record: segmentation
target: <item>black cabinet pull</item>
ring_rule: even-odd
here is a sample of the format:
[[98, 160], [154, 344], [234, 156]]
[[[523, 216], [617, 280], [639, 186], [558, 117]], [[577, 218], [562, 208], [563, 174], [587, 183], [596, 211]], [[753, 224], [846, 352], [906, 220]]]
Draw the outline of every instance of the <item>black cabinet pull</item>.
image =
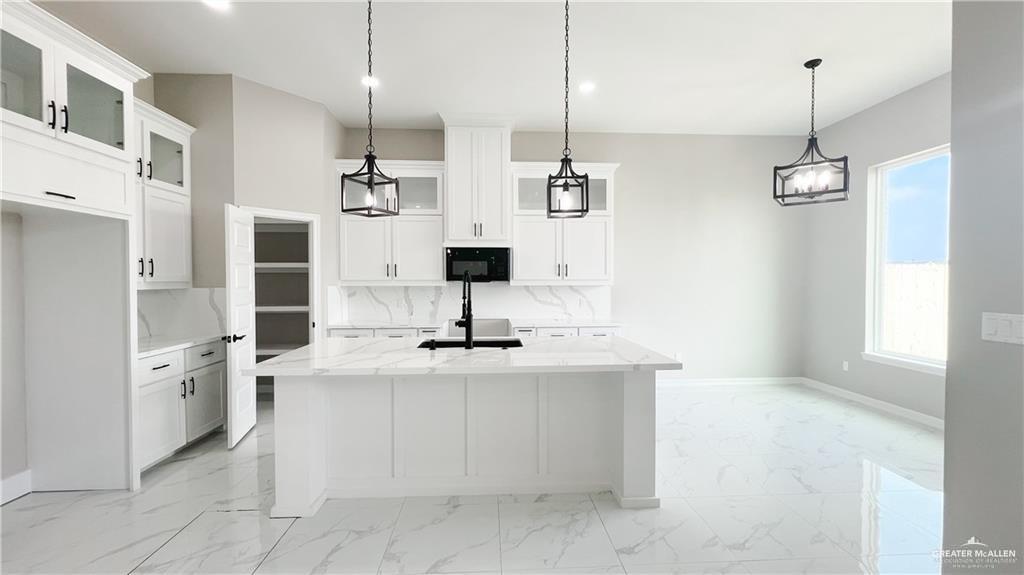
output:
[[62, 124], [61, 129], [64, 133], [68, 133], [69, 125], [69, 114], [68, 107], [65, 105], [61, 107], [61, 112], [63, 120]]
[[51, 115], [51, 119], [48, 123], [49, 128], [54, 129], [56, 128], [57, 116], [55, 101], [51, 100], [48, 105], [47, 105], [50, 111]]
[[216, 353], [212, 350], [201, 354], [200, 353], [200, 357], [206, 357]]
[[137, 172], [137, 176], [141, 178], [143, 175], [143, 161], [141, 157], [137, 158], [138, 168]]
[[568, 264], [565, 264], [565, 277], [568, 277], [569, 273], [569, 271]]
[[76, 200], [77, 198], [75, 196], [49, 191], [44, 191], [44, 194], [72, 200]]
[[246, 333], [240, 336], [233, 334], [232, 333], [231, 339], [232, 343], [243, 339], [246, 337]]
[[155, 268], [154, 263], [154, 261], [151, 257], [148, 261], [150, 267], [149, 276], [149, 277], [153, 277]]
[[386, 277], [392, 277], [390, 276], [390, 272], [391, 268], [390, 265], [386, 263]]
[[394, 270], [394, 277], [397, 278], [398, 278], [397, 264], [393, 264]]
[[150, 368], [154, 371], [166, 368], [170, 366], [169, 362], [168, 364], [164, 364], [156, 367]]
[[186, 398], [186, 383], [184, 379], [181, 382], [181, 398]]
[[195, 384], [194, 377], [190, 377], [189, 379], [191, 386], [190, 391], [190, 393], [193, 397], [195, 394]]
[[138, 273], [139, 277], [144, 277], [145, 273], [145, 265], [144, 260], [143, 258], [139, 258], [139, 262], [140, 268]]
[[153, 177], [153, 170], [152, 161], [148, 161], [150, 162], [147, 162], [147, 179], [152, 181]]

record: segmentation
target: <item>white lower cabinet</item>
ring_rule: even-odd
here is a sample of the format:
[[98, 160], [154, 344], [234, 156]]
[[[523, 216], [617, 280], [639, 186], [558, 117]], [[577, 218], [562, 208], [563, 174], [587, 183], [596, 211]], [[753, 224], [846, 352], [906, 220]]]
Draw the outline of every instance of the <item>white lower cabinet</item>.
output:
[[140, 467], [145, 468], [175, 451], [186, 443], [186, 409], [184, 396], [185, 390], [184, 376], [177, 375], [143, 386], [139, 389], [138, 453], [141, 460]]
[[224, 360], [224, 344], [219, 342], [150, 357], [139, 361], [136, 379], [140, 385], [138, 394], [139, 414], [137, 429], [137, 452], [141, 468], [146, 468], [170, 455], [182, 447], [223, 425], [226, 417], [226, 364]]
[[540, 327], [536, 329], [536, 335], [540, 337], [574, 337], [579, 335], [579, 332], [578, 328], [572, 327]]
[[401, 216], [389, 218], [370, 218], [346, 215], [341, 217], [340, 230], [341, 258], [341, 282], [353, 285], [379, 285], [386, 284], [411, 285], [439, 285], [444, 283], [444, 268], [442, 240], [443, 224], [441, 216]]
[[188, 391], [186, 399], [186, 441], [192, 441], [215, 429], [224, 423], [225, 415], [225, 397], [226, 371], [224, 362], [221, 362], [188, 372], [187, 377]]

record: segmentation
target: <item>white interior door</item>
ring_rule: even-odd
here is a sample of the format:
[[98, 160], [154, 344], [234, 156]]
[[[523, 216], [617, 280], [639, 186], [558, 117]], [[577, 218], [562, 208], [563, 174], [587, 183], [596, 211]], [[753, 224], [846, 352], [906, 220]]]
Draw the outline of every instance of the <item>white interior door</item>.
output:
[[228, 398], [227, 431], [229, 447], [234, 447], [256, 423], [256, 384], [254, 376], [243, 376], [241, 371], [255, 366], [255, 300], [254, 269], [254, 218], [253, 214], [229, 204], [225, 204], [227, 306], [228, 310], [227, 373], [227, 392]]

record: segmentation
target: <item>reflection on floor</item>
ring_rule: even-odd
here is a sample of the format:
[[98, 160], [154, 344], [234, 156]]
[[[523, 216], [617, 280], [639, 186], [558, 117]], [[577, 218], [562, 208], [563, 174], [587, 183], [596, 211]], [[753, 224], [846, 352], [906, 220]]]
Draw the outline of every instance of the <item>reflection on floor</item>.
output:
[[224, 450], [224, 435], [215, 435], [144, 476], [140, 492], [74, 492], [30, 494], [1, 508], [3, 572], [404, 573], [468, 572], [673, 573], [938, 573], [932, 554], [941, 541], [942, 434], [797, 385], [676, 388], [658, 390], [658, 487], [663, 506], [649, 510], [621, 510], [607, 494], [483, 496], [328, 501], [315, 518], [270, 520], [267, 513], [273, 498], [273, 430], [271, 405], [262, 404], [257, 429], [233, 451]]

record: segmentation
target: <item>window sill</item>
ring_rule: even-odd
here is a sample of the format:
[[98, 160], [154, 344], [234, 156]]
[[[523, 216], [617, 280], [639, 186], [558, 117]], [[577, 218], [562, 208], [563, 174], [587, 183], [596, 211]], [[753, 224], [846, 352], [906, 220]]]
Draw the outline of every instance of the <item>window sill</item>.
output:
[[945, 363], [931, 362], [924, 360], [914, 359], [893, 355], [875, 352], [862, 352], [861, 356], [864, 360], [891, 366], [897, 367], [944, 377], [946, 373], [946, 368]]

